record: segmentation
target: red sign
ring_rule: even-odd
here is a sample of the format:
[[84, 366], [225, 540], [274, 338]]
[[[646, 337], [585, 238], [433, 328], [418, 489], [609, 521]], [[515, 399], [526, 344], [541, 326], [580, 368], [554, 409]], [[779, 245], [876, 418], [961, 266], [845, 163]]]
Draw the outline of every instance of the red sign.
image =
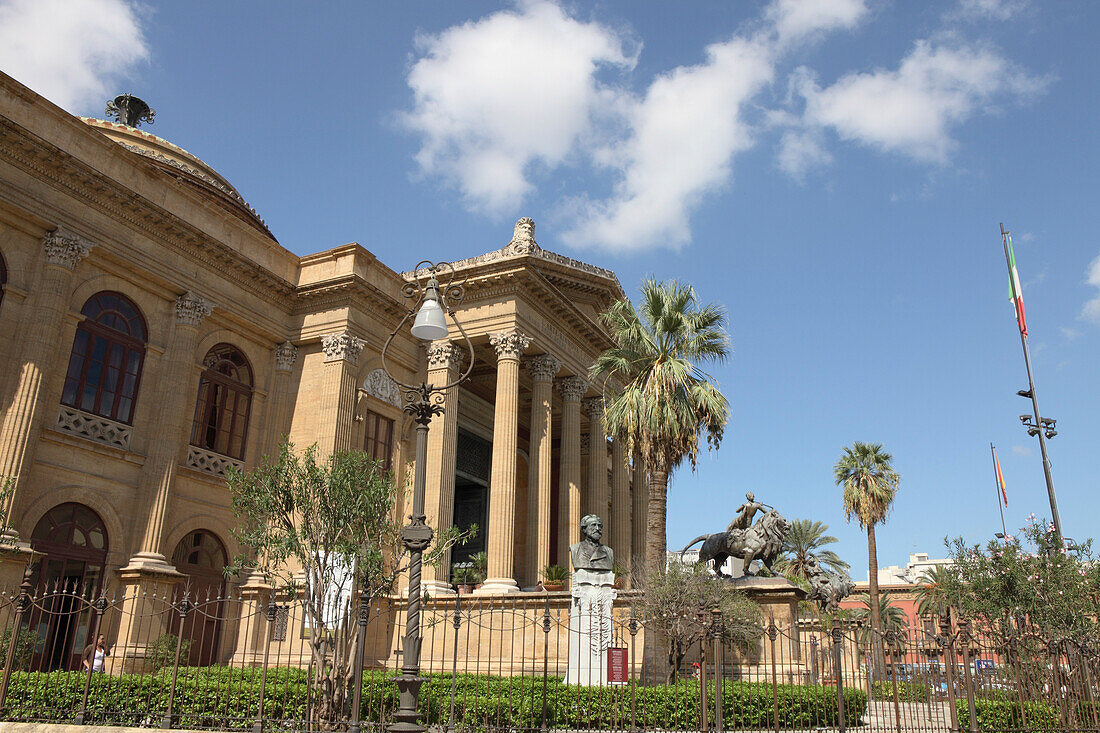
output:
[[628, 680], [628, 657], [626, 648], [607, 648], [607, 681], [610, 683], [626, 683]]

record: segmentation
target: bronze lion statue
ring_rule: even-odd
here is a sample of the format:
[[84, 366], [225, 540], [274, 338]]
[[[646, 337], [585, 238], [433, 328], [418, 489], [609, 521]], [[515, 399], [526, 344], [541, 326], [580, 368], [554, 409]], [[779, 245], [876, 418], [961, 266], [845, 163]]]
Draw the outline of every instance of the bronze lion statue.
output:
[[784, 539], [791, 526], [790, 522], [774, 509], [770, 509], [754, 524], [747, 530], [736, 529], [707, 535], [701, 535], [693, 540], [680, 551], [680, 556], [696, 543], [703, 542], [698, 562], [703, 563], [711, 562], [716, 575], [730, 577], [721, 570], [728, 557], [742, 558], [746, 575], [750, 575], [750, 566], [753, 561], [759, 559], [769, 572], [776, 574], [772, 566], [782, 549]]

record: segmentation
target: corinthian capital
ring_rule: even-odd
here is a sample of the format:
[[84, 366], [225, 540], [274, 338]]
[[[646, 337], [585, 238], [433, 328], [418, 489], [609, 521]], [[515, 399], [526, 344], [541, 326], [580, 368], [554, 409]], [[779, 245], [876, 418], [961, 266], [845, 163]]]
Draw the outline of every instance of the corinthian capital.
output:
[[513, 330], [514, 331], [502, 332], [490, 334], [490, 344], [495, 350], [499, 359], [517, 359], [521, 356], [523, 351], [530, 345], [531, 339], [527, 336], [520, 333], [519, 331]]
[[80, 261], [87, 256], [94, 245], [89, 241], [59, 227], [52, 232], [46, 234], [43, 241], [47, 264], [60, 265], [72, 271]]
[[275, 366], [276, 371], [291, 371], [298, 355], [298, 349], [289, 340], [276, 346], [274, 350]]
[[427, 360], [429, 370], [445, 368], [460, 371], [464, 368], [468, 355], [466, 350], [453, 342], [448, 340], [433, 341], [433, 342], [426, 346]]
[[588, 385], [586, 380], [578, 376], [568, 376], [557, 381], [557, 386], [563, 400], [575, 402], [580, 400], [586, 391]]
[[211, 312], [214, 306], [211, 302], [189, 291], [177, 297], [175, 307], [177, 322], [190, 326], [198, 326]]
[[346, 360], [353, 365], [357, 365], [359, 357], [364, 347], [365, 342], [347, 331], [337, 334], [322, 336], [322, 346], [325, 356], [325, 363], [342, 360]]
[[589, 418], [594, 421], [602, 419], [605, 411], [605, 407], [602, 397], [597, 397], [585, 398], [582, 402], [582, 408]]
[[523, 361], [534, 382], [550, 382], [561, 367], [561, 362], [555, 357], [549, 354], [530, 356]]

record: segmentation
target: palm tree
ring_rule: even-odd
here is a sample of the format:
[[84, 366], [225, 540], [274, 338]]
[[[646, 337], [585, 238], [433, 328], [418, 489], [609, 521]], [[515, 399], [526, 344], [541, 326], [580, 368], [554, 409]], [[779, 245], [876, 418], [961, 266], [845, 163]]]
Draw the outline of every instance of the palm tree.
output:
[[642, 283], [639, 310], [627, 298], [613, 303], [601, 316], [615, 345], [601, 354], [590, 370], [590, 378], [626, 384], [622, 391], [608, 396], [604, 414], [608, 433], [630, 440], [641, 454], [649, 473], [645, 569], [650, 573], [662, 572], [665, 563], [667, 493], [669, 474], [687, 458], [695, 467], [701, 434], [705, 433], [709, 446], [718, 447], [729, 415], [729, 404], [711, 378], [696, 365], [700, 362], [722, 363], [729, 355], [729, 339], [725, 330], [726, 310], [717, 304], [699, 305], [694, 288], [674, 280], [661, 283], [649, 278]]
[[918, 615], [928, 618], [946, 616], [952, 604], [949, 598], [948, 587], [951, 570], [948, 566], [938, 565], [928, 569], [923, 573], [919, 587], [915, 590], [915, 595], [918, 602]]
[[[884, 522], [897, 492], [900, 476], [892, 466], [893, 457], [880, 444], [856, 442], [850, 447], [845, 447], [844, 452], [834, 469], [835, 484], [843, 487], [843, 504], [847, 520], [851, 521], [853, 514], [867, 531], [868, 541], [869, 592], [870, 624], [874, 632], [881, 633], [882, 627], [879, 615], [879, 600], [877, 548], [875, 534], [875, 525]], [[875, 653], [874, 664], [875, 679], [881, 679], [885, 669], [885, 660], [880, 650]]]
[[834, 551], [822, 547], [838, 542], [837, 538], [826, 534], [828, 526], [821, 522], [804, 519], [794, 519], [785, 538], [782, 551], [776, 567], [784, 575], [806, 578], [810, 567], [814, 562], [834, 572], [848, 572], [849, 564], [841, 559]]
[[[895, 646], [901, 645], [908, 635], [909, 621], [907, 614], [899, 607], [893, 604], [888, 594], [879, 595], [877, 606], [878, 615], [881, 621], [884, 634], [893, 631], [896, 636]], [[863, 621], [866, 627], [872, 607], [870, 599], [866, 593], [855, 598], [863, 607], [857, 607], [854, 611], [853, 617], [858, 621]], [[861, 645], [866, 646], [872, 638], [881, 639], [878, 635], [871, 636], [869, 629], [865, 629], [860, 636]], [[881, 652], [881, 641], [878, 641], [875, 648]]]

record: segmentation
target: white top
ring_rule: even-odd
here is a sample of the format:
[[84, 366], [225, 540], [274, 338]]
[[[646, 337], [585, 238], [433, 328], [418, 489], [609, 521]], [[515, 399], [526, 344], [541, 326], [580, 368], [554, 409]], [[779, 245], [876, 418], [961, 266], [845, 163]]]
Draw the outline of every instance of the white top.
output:
[[103, 672], [105, 660], [105, 653], [103, 649], [95, 648], [92, 666], [92, 671], [97, 672]]

